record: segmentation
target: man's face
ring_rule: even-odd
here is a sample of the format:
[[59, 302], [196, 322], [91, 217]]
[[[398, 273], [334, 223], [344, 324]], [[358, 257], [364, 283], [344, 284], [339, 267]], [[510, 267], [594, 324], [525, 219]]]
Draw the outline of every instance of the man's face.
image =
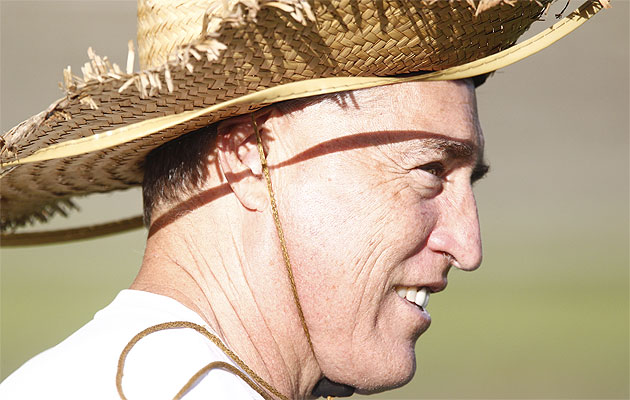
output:
[[430, 317], [424, 309], [400, 296], [408, 287], [436, 292], [445, 288], [447, 274], [451, 265], [467, 270], [477, 269], [481, 261], [481, 245], [476, 205], [471, 185], [484, 171], [482, 159], [483, 140], [477, 117], [474, 89], [470, 82], [407, 83], [362, 91], [343, 97], [344, 105], [329, 101], [313, 105], [277, 120], [277, 131], [283, 134], [270, 145], [270, 165], [275, 167], [272, 173], [299, 294], [320, 366], [329, 379], [357, 387], [361, 391], [376, 391], [402, 385], [411, 379], [415, 370], [415, 341], [429, 327]]

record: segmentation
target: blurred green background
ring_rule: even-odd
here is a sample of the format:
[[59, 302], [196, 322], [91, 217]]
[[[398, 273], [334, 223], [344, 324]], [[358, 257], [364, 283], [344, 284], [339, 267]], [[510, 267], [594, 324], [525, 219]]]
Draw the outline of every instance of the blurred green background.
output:
[[[434, 319], [431, 329], [420, 338], [417, 347], [419, 370], [408, 386], [376, 397], [391, 398], [629, 398], [629, 27], [630, 4], [626, 1], [613, 1], [613, 10], [605, 10], [573, 34], [535, 56], [498, 72], [478, 90], [479, 107], [486, 138], [486, 154], [493, 172], [476, 187], [484, 241], [484, 264], [474, 273], [451, 272], [448, 291], [432, 297], [429, 309]], [[59, 245], [1, 250], [1, 380], [32, 356], [57, 343], [85, 323], [131, 282], [141, 262], [146, 232], [138, 231], [102, 239]], [[1, 1], [1, 127], [4, 131], [43, 109], [62, 94], [57, 87], [66, 64], [77, 70], [87, 59], [87, 46], [124, 66], [127, 40], [135, 37], [135, 1]], [[79, 201], [83, 211], [68, 220], [57, 219], [46, 228], [83, 225], [140, 213], [140, 192], [134, 191], [95, 196]], [[539, 31], [554, 22], [553, 13], [565, 6], [563, 0], [532, 30]]]

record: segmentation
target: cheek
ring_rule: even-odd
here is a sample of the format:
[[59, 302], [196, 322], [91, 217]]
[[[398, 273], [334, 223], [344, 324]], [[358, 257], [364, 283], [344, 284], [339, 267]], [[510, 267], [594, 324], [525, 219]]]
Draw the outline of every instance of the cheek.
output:
[[[305, 263], [306, 271], [317, 271], [317, 276], [312, 276], [313, 282], [329, 280], [321, 289], [327, 288], [330, 283], [330, 275], [335, 277], [334, 281], [341, 284], [344, 276], [353, 282], [355, 288], [368, 280], [364, 278], [383, 280], [384, 276], [377, 276], [421, 249], [436, 221], [435, 202], [414, 187], [412, 178], [348, 162], [338, 164], [334, 162], [306, 163], [295, 167], [293, 173], [284, 175], [289, 179], [279, 200], [291, 199], [290, 203], [280, 203], [280, 214], [287, 231], [292, 236], [287, 239], [292, 248], [290, 252], [292, 259], [298, 256]], [[380, 264], [382, 268], [374, 269]]]
[[362, 315], [365, 323], [374, 323], [378, 315], [378, 307], [389, 290], [398, 267], [422, 248], [435, 219], [432, 210], [431, 202], [409, 187], [405, 180], [398, 178], [386, 180], [385, 174], [363, 169], [363, 175], [359, 175], [358, 168], [352, 171], [348, 167], [341, 169], [331, 163], [309, 168], [309, 180], [302, 180], [308, 171], [298, 171], [292, 176], [294, 184], [286, 186], [282, 198], [291, 198], [291, 204], [282, 203], [280, 213], [285, 225], [290, 255], [302, 297], [313, 305], [311, 311], [320, 320], [338, 324], [356, 323], [357, 315]]
[[313, 162], [291, 174], [291, 183], [284, 187], [283, 199], [291, 199], [291, 204], [281, 203], [281, 216], [286, 223], [286, 230], [292, 237], [287, 239], [291, 246], [290, 253], [292, 258], [301, 263], [300, 274], [309, 274], [311, 284], [320, 282], [322, 290], [329, 290], [333, 285], [337, 287], [347, 285], [345, 281], [354, 279], [351, 269], [366, 263], [366, 256], [374, 252], [377, 245], [383, 241], [382, 220], [387, 206], [393, 203], [383, 191], [378, 190], [370, 174], [359, 175], [352, 164], [336, 166], [334, 162]]
[[385, 173], [369, 171], [359, 178], [358, 173], [323, 165], [316, 169], [309, 168], [310, 179], [301, 180], [308, 172], [297, 172], [291, 176], [292, 184], [283, 187], [283, 192], [279, 196], [279, 209], [284, 226], [300, 299], [318, 356], [328, 375], [347, 381], [358, 376], [373, 377], [389, 376], [393, 385], [403, 383], [413, 375], [415, 338], [411, 332], [401, 332], [397, 325], [398, 307], [391, 286], [402, 278], [401, 272], [406, 261], [422, 249], [435, 219], [433, 204], [401, 178], [387, 179]]
[[329, 166], [320, 170], [318, 174], [307, 182], [294, 182], [287, 197], [291, 199], [289, 222], [293, 233], [305, 240], [294, 244], [299, 252], [313, 261], [322, 258], [335, 265], [350, 264], [357, 267], [366, 263], [369, 256], [377, 251], [379, 246], [384, 246], [401, 238], [396, 236], [409, 234], [406, 228], [400, 221], [409, 219], [405, 214], [411, 210], [409, 199], [405, 199], [400, 185], [395, 182], [385, 182], [382, 177], [369, 173], [359, 174]]

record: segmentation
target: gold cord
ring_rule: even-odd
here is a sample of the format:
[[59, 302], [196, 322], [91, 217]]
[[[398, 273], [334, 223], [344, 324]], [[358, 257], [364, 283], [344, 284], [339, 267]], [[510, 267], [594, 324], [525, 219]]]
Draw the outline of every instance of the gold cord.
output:
[[212, 369], [217, 368], [221, 368], [229, 371], [240, 377], [243, 380], [266, 400], [274, 400], [271, 396], [254, 383], [247, 375], [237, 368], [226, 362], [220, 361], [216, 361], [208, 364], [191, 377], [184, 387], [180, 390], [174, 398], [174, 400], [180, 400], [202, 376]]
[[254, 113], [252, 113], [251, 118], [257, 141], [258, 150], [262, 166], [262, 170], [266, 181], [274, 220], [281, 247], [284, 262], [289, 279], [295, 304], [297, 308], [300, 320], [310, 348], [315, 357], [315, 353], [309, 331], [305, 320], [302, 308], [300, 303], [288, 253], [282, 227], [280, 221], [268, 167], [260, 134], [255, 118]]
[[[123, 392], [122, 388], [123, 369], [128, 354], [130, 351], [140, 340], [148, 335], [160, 331], [174, 328], [192, 328], [206, 337], [227, 355], [240, 367], [248, 374], [245, 374], [233, 366], [227, 363], [219, 361], [209, 363], [190, 378], [174, 398], [176, 400], [180, 399], [193, 386], [198, 379], [210, 370], [215, 368], [222, 368], [234, 373], [240, 377], [266, 400], [271, 400], [274, 399], [267, 393], [264, 392], [258, 385], [255, 384], [257, 383], [275, 396], [283, 400], [288, 400], [289, 399], [278, 391], [259, 376], [250, 368], [236, 354], [224, 345], [219, 338], [211, 333], [205, 328], [203, 326], [188, 321], [176, 321], [163, 323], [147, 328], [132, 338], [131, 341], [125, 347], [121, 353], [118, 363], [117, 374], [116, 374], [116, 387], [119, 395], [122, 400], [127, 400]], [[256, 383], [254, 383], [247, 375], [251, 376]]]

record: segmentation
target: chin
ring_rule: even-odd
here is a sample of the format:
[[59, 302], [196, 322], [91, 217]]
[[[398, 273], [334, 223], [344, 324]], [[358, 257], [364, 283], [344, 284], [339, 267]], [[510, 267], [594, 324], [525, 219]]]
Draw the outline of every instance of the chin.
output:
[[[416, 368], [416, 359], [412, 349], [412, 354], [398, 359], [396, 364], [393, 359], [388, 359], [389, 363], [389, 367], [385, 371], [382, 367], [385, 363], [384, 361], [380, 368], [372, 370], [372, 375], [366, 376], [354, 385], [356, 394], [372, 394], [394, 389], [404, 386], [411, 381], [415, 374]], [[377, 376], [373, 375], [376, 371], [382, 372]]]

